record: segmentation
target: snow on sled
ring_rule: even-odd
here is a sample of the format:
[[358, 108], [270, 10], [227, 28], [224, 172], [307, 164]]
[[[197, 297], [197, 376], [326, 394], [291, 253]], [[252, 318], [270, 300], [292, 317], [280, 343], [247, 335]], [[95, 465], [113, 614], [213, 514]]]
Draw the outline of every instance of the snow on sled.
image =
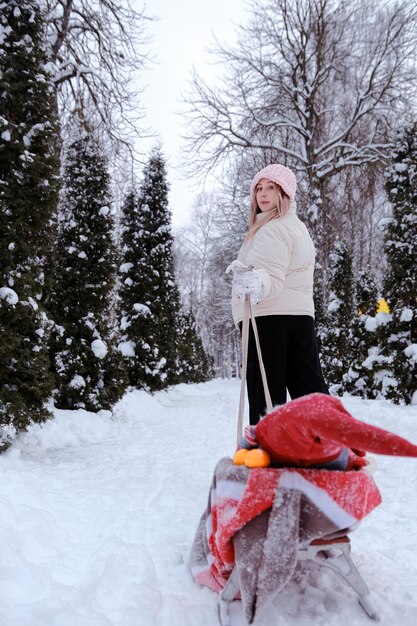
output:
[[[219, 593], [220, 623], [224, 626], [230, 625], [229, 606], [234, 599], [241, 599], [247, 623], [251, 625], [291, 579], [299, 561], [312, 560], [329, 567], [343, 578], [357, 592], [360, 605], [372, 619], [379, 619], [368, 589], [351, 558], [348, 534], [381, 503], [380, 491], [366, 466], [365, 451], [398, 456], [417, 456], [417, 446], [390, 432], [364, 423], [352, 417], [338, 399], [322, 394], [312, 394], [288, 403], [268, 413], [250, 433], [251, 445], [258, 445], [268, 453], [272, 466], [251, 468], [233, 463], [232, 458], [223, 458], [216, 465], [209, 494], [207, 507], [200, 520], [191, 551], [190, 564], [195, 580]], [[343, 456], [348, 460], [342, 470], [322, 469]]]

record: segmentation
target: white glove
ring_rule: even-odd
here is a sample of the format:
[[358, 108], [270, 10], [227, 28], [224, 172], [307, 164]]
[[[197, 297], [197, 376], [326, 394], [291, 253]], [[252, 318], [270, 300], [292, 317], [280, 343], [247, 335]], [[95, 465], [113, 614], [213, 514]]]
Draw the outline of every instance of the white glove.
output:
[[250, 295], [251, 304], [256, 304], [262, 299], [262, 287], [259, 273], [250, 267], [244, 266], [240, 261], [236, 260], [227, 268], [226, 273], [233, 271], [234, 275], [233, 280], [233, 289], [238, 293], [239, 298], [243, 300], [246, 294]]

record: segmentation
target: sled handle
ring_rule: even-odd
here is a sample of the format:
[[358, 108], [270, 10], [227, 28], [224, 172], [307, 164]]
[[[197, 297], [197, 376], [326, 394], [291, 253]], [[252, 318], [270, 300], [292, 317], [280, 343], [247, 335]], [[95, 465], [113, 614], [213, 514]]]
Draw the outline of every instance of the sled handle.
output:
[[270, 412], [273, 407], [267, 381], [266, 374], [261, 351], [256, 321], [252, 311], [252, 307], [249, 294], [245, 294], [244, 302], [242, 332], [242, 374], [240, 392], [239, 406], [237, 424], [237, 447], [242, 439], [243, 427], [243, 419], [245, 391], [247, 368], [249, 333], [249, 322], [251, 321], [254, 334], [259, 364], [264, 389], [267, 411]]

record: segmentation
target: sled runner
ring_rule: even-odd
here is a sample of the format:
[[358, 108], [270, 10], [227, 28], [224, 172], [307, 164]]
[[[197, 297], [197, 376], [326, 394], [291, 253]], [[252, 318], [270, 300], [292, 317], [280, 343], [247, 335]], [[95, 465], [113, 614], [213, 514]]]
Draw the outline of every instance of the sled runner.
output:
[[[206, 508], [200, 520], [193, 543], [190, 559], [191, 570], [197, 582], [219, 593], [219, 614], [221, 626], [230, 626], [229, 606], [233, 600], [240, 598], [247, 623], [252, 624], [265, 608], [290, 581], [298, 564], [305, 561], [312, 561], [329, 568], [342, 578], [357, 594], [360, 605], [371, 619], [378, 620], [378, 614], [372, 602], [369, 590], [350, 556], [350, 540], [348, 536], [368, 514], [381, 503], [381, 496], [372, 476], [366, 467], [365, 451], [389, 455], [417, 457], [417, 446], [394, 434], [356, 419], [350, 415], [338, 398], [317, 393], [302, 397], [272, 409], [256, 331], [256, 322], [252, 320], [267, 403], [268, 414], [254, 427], [250, 428], [244, 441], [255, 447], [246, 454], [262, 449], [272, 466], [246, 464], [244, 455], [221, 459], [215, 467]], [[243, 405], [246, 364], [246, 350], [251, 304], [246, 296], [242, 337], [243, 369], [237, 433], [238, 448], [242, 438]]]
[[[350, 538], [346, 535], [337, 538], [328, 540], [315, 540], [308, 544], [298, 546], [298, 561], [305, 561], [309, 560], [328, 567], [344, 579], [357, 594], [359, 603], [368, 616], [376, 622], [380, 619], [370, 595], [370, 591], [355, 565], [350, 554]], [[221, 626], [231, 626], [229, 608], [231, 603], [239, 594], [240, 590], [238, 572], [235, 566], [225, 586], [219, 595], [219, 617]]]
[[372, 601], [369, 589], [360, 574], [351, 557], [350, 542], [349, 537], [345, 535], [337, 539], [329, 540], [315, 540], [306, 546], [300, 546], [298, 556], [299, 561], [306, 560], [311, 560], [323, 565], [329, 567], [343, 578], [357, 593], [359, 602], [363, 609], [372, 620], [379, 621], [379, 616]]
[[[359, 603], [368, 616], [375, 621], [379, 621], [379, 616], [372, 601], [370, 593], [366, 584], [355, 565], [350, 554], [350, 539], [346, 534], [341, 537], [333, 539], [317, 539], [308, 544], [300, 545], [298, 552], [298, 561], [305, 561], [310, 560], [328, 567], [341, 576], [358, 594]], [[219, 594], [219, 617], [221, 626], [231, 626], [229, 608], [230, 604], [239, 594], [239, 575], [235, 566], [225, 586]]]

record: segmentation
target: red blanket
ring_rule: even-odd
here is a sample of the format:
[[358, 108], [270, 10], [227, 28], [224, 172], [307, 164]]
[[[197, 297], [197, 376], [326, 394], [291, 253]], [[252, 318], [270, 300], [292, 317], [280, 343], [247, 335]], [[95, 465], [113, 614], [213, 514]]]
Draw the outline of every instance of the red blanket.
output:
[[247, 619], [251, 623], [257, 611], [289, 581], [296, 566], [298, 545], [319, 538], [333, 536], [350, 531], [381, 502], [380, 494], [372, 477], [365, 471], [333, 471], [312, 469], [272, 468], [249, 469], [243, 466], [234, 466], [230, 458], [224, 458], [216, 466], [210, 491], [208, 506], [200, 521], [192, 549], [190, 563], [194, 577], [200, 583], [218, 591], [224, 586], [235, 564], [239, 569], [241, 592]]

